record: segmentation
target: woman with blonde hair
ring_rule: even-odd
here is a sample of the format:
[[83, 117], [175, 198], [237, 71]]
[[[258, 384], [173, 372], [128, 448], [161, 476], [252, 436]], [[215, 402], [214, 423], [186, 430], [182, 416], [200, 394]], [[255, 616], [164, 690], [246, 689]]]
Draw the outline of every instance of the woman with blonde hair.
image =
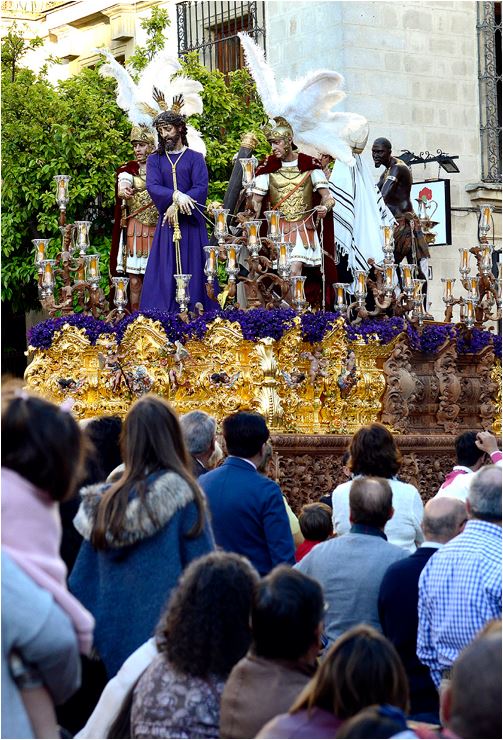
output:
[[177, 416], [168, 403], [155, 395], [147, 394], [137, 401], [127, 413], [121, 437], [121, 448], [125, 469], [118, 481], [90, 486], [81, 490], [82, 502], [74, 523], [84, 540], [69, 581], [71, 590], [96, 618], [95, 646], [106, 667], [109, 678], [114, 675], [129, 655], [152, 635], [165, 603], [185, 567], [194, 559], [214, 549], [214, 541], [207, 515], [204, 497], [191, 472], [189, 460]]
[[333, 738], [344, 720], [353, 716], [366, 706], [377, 704], [388, 704], [407, 712], [409, 707], [408, 683], [404, 668], [394, 647], [385, 637], [372, 627], [362, 624], [346, 632], [333, 644], [312, 680], [299, 695], [287, 714], [279, 715], [269, 722], [258, 734], [257, 738]]

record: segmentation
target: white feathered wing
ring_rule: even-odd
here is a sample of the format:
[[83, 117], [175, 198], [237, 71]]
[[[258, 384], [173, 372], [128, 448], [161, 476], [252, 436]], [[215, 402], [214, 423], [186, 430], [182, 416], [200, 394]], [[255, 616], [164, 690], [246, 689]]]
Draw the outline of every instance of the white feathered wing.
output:
[[360, 131], [367, 123], [365, 118], [357, 114], [333, 111], [334, 107], [344, 100], [347, 94], [342, 90], [344, 78], [337, 72], [325, 69], [317, 70], [295, 80], [285, 79], [278, 85], [273, 71], [267, 63], [262, 50], [246, 33], [239, 33], [248, 67], [257, 86], [257, 90], [267, 113], [270, 117], [283, 116], [292, 126], [295, 142], [302, 151], [315, 157], [322, 153], [329, 154], [351, 166], [355, 165], [350, 143], [354, 139], [356, 132]]

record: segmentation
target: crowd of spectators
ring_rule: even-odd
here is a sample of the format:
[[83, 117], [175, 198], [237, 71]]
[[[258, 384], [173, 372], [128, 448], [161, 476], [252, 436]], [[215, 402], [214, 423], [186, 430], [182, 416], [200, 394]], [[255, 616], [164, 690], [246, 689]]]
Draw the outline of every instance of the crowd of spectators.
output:
[[462, 433], [455, 441], [456, 464], [436, 494], [424, 507], [418, 489], [400, 478], [401, 456], [391, 431], [377, 422], [356, 431], [342, 462], [347, 480], [318, 498], [306, 490], [306, 503], [296, 517], [284, 495], [266, 421], [260, 414], [241, 410], [223, 419], [219, 446], [217, 421], [204, 411], [194, 411], [179, 417], [166, 401], [149, 393], [133, 403], [124, 421], [106, 416], [79, 425], [70, 412], [30, 393], [15, 381], [4, 383], [2, 398], [2, 737], [231, 738], [501, 737], [501, 457], [495, 436], [486, 431]]

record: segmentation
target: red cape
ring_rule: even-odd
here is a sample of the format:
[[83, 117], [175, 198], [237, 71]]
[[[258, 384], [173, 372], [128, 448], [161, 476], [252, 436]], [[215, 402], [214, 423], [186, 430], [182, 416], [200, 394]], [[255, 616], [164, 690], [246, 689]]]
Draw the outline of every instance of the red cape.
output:
[[119, 248], [121, 225], [121, 204], [122, 200], [118, 195], [118, 175], [123, 172], [135, 175], [139, 175], [139, 165], [137, 161], [133, 160], [117, 168], [115, 180], [115, 197], [114, 220], [110, 253], [109, 272], [110, 276], [117, 276], [117, 260]]
[[[338, 281], [337, 268], [333, 260], [335, 252], [333, 218], [330, 211], [323, 221], [323, 241], [325, 276], [325, 298], [327, 310], [333, 310], [335, 294], [331, 284]], [[305, 285], [306, 298], [311, 305], [321, 304], [321, 272], [319, 267], [304, 267], [303, 272], [307, 277]], [[281, 167], [281, 160], [271, 154], [257, 166], [256, 175], [267, 174], [278, 171]], [[298, 165], [300, 173], [322, 168], [321, 163], [316, 159], [302, 153], [298, 153]], [[318, 193], [313, 192], [313, 207], [319, 204], [321, 199]], [[268, 196], [264, 197], [262, 212], [267, 209]]]

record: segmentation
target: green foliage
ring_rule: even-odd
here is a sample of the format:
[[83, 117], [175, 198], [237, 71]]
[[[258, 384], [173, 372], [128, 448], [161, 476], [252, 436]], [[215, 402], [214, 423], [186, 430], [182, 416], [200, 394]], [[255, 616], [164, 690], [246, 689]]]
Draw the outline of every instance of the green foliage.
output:
[[165, 29], [170, 26], [170, 20], [166, 9], [157, 7], [153, 7], [149, 18], [146, 18], [140, 22], [140, 26], [147, 32], [147, 41], [145, 47], [137, 47], [134, 52], [128, 59], [128, 68], [138, 73], [147, 66], [148, 62], [152, 60], [156, 52], [164, 48], [166, 40], [164, 33]]
[[43, 39], [38, 36], [29, 41], [24, 39], [18, 31], [17, 24], [14, 22], [2, 40], [1, 47], [1, 59], [2, 73], [5, 71], [9, 73], [11, 81], [14, 81], [16, 75], [19, 62], [28, 51], [33, 50], [43, 45]]
[[8, 300], [16, 311], [37, 306], [33, 245], [30, 240], [37, 237], [54, 238], [49, 247], [49, 256], [54, 256], [59, 250], [61, 242], [58, 226], [58, 208], [56, 204], [54, 174], [67, 174], [71, 176], [67, 221], [85, 220], [98, 199], [101, 203], [101, 210], [92, 216], [91, 245], [102, 255], [103, 273], [107, 273], [113, 213], [115, 168], [131, 157], [128, 135], [130, 126], [124, 114], [116, 105], [114, 81], [102, 78], [95, 70], [88, 69], [55, 87], [44, 78], [26, 69], [19, 69], [13, 82], [7, 73], [2, 76], [2, 140], [3, 174], [2, 263], [2, 300]]
[[[53, 238], [48, 255], [54, 257], [61, 247], [53, 175], [66, 174], [71, 176], [67, 222], [92, 219], [91, 248], [102, 256], [102, 286], [106, 291], [114, 198], [115, 169], [132, 156], [129, 140], [130, 123], [116, 104], [114, 80], [102, 78], [96, 70], [87, 69], [56, 86], [50, 84], [43, 73], [38, 75], [19, 66], [19, 60], [37, 41], [25, 43], [13, 27], [4, 38], [2, 44], [2, 206], [2, 301], [9, 301], [14, 312], [38, 306], [32, 239], [38, 237]], [[183, 62], [185, 73], [203, 84], [204, 113], [189, 121], [201, 132], [207, 147], [207, 162], [210, 180], [209, 201], [222, 200], [232, 171], [234, 155], [238, 152], [243, 133], [254, 132], [259, 141], [255, 154], [260, 159], [270, 151], [260, 128], [266, 117], [249, 73], [242, 69], [226, 76], [218, 71], [209, 71], [200, 64], [196, 54], [190, 54]], [[165, 46], [164, 30], [169, 23], [166, 10], [154, 7], [150, 18], [141, 23], [148, 35], [147, 46], [138, 49], [130, 60], [134, 69], [141, 70], [154, 53]]]
[[242, 69], [225, 75], [218, 70], [210, 71], [200, 63], [196, 51], [186, 56], [182, 64], [184, 73], [203, 84], [203, 114], [190, 117], [190, 123], [201, 132], [207, 147], [207, 155], [206, 160], [210, 178], [209, 201], [222, 200], [233, 168], [233, 157], [239, 151], [241, 138], [246, 133], [251, 132], [255, 134], [259, 142], [254, 154], [260, 159], [270, 153], [270, 148], [261, 130], [261, 126], [266, 122], [267, 117], [256, 91], [255, 85], [247, 69]]

